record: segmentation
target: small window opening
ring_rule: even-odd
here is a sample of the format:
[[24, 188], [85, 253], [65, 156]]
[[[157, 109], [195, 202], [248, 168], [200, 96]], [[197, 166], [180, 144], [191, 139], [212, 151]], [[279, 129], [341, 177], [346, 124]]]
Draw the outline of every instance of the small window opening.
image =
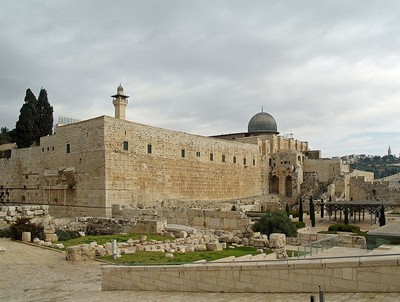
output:
[[149, 144], [147, 146], [147, 152], [148, 154], [152, 154], [152, 146], [153, 145]]
[[67, 144], [66, 147], [66, 152], [69, 153], [71, 152], [70, 144]]
[[225, 162], [225, 155], [222, 155], [222, 162]]
[[233, 158], [233, 163], [236, 164], [237, 160], [235, 155]]
[[182, 149], [181, 152], [181, 157], [184, 158], [185, 158], [185, 149]]
[[210, 153], [210, 161], [213, 161], [213, 153]]
[[128, 141], [124, 141], [123, 144], [123, 150], [128, 151], [129, 147]]

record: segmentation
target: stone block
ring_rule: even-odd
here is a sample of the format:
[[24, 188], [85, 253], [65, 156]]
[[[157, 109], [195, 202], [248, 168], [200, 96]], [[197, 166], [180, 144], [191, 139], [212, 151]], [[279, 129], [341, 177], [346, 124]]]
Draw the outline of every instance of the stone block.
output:
[[207, 251], [207, 248], [206, 244], [199, 244], [194, 246], [195, 251]]
[[208, 242], [210, 243], [206, 243], [206, 247], [207, 251], [222, 251], [223, 249], [223, 247], [221, 243], [215, 242]]
[[274, 233], [270, 235], [269, 240], [269, 244], [270, 248], [282, 248], [286, 246], [286, 238], [285, 234], [278, 233]]
[[31, 232], [22, 232], [22, 242], [31, 242]]
[[67, 247], [66, 254], [66, 259], [69, 261], [84, 261], [91, 260], [95, 259], [96, 255], [96, 253], [95, 249], [90, 247], [90, 245], [86, 244], [87, 245], [83, 245], [73, 246]]
[[187, 232], [182, 230], [182, 231], [179, 232], [177, 237], [180, 238], [186, 238], [188, 236]]
[[37, 210], [35, 210], [34, 213], [35, 216], [40, 216], [44, 215], [44, 211], [39, 209]]
[[49, 233], [45, 233], [45, 241], [48, 242], [57, 242], [58, 240], [58, 238], [57, 234], [51, 233], [53, 234]]
[[64, 249], [65, 248], [64, 244], [60, 243], [56, 244], [53, 246], [59, 249]]

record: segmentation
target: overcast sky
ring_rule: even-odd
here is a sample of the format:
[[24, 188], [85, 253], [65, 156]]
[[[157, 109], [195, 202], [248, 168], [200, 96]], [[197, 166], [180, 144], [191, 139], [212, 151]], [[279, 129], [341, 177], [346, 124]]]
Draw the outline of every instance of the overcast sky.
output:
[[120, 83], [131, 97], [127, 109], [127, 120], [196, 134], [207, 135], [247, 131], [248, 120], [264, 106], [264, 110], [274, 116], [280, 133], [284, 135], [292, 133], [294, 138], [307, 141], [311, 149], [320, 149], [324, 157], [339, 156], [347, 154], [368, 154], [385, 155], [390, 144], [393, 154], [400, 154], [400, 1], [193, 1], [129, 1], [55, 1], [1, 1], [0, 20], [0, 126], [14, 128], [28, 87], [38, 96], [41, 86], [46, 89], [56, 117], [64, 116], [83, 120], [102, 115], [115, 115], [111, 97]]

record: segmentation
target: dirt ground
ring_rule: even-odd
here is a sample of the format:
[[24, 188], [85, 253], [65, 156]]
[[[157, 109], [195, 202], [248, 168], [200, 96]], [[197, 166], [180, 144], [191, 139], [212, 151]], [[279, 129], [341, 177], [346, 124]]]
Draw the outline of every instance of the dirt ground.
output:
[[[310, 301], [310, 294], [263, 294], [247, 293], [243, 294], [215, 293], [189, 293], [167, 292], [137, 292], [119, 291], [107, 292], [101, 291], [101, 263], [96, 261], [74, 263], [66, 261], [63, 253], [17, 242], [6, 239], [0, 239], [0, 246], [6, 249], [5, 253], [0, 254], [0, 301], [122, 301], [202, 301], [277, 301]], [[375, 293], [363, 294], [337, 293], [325, 295], [325, 301], [400, 301], [400, 294]]]

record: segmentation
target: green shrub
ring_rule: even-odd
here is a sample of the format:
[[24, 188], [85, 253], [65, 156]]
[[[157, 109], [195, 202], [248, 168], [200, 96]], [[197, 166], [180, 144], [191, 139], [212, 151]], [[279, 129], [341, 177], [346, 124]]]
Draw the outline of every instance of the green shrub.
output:
[[22, 240], [22, 233], [25, 232], [30, 232], [32, 237], [33, 238], [38, 237], [38, 238], [43, 240], [44, 236], [43, 227], [37, 224], [33, 223], [32, 223], [30, 218], [17, 218], [17, 220], [12, 224], [10, 228], [11, 232], [11, 238], [15, 240]]
[[302, 221], [292, 221], [292, 223], [296, 228], [297, 229], [303, 228], [305, 227], [305, 223]]
[[279, 211], [275, 212], [271, 212], [267, 213], [258, 221], [253, 225], [253, 231], [260, 232], [269, 236], [270, 234], [275, 233], [282, 233], [290, 237], [296, 237], [297, 233], [296, 227], [292, 223], [284, 211]]
[[329, 226], [328, 231], [337, 232], [351, 232], [356, 233], [360, 232], [360, 227], [358, 226], [352, 225], [338, 224], [334, 224]]
[[66, 241], [72, 239], [74, 239], [80, 237], [79, 233], [74, 231], [70, 231], [56, 230], [55, 232], [58, 237], [58, 241]]
[[11, 238], [12, 236], [12, 232], [10, 228], [3, 228], [5, 229], [0, 229], [0, 238]]

